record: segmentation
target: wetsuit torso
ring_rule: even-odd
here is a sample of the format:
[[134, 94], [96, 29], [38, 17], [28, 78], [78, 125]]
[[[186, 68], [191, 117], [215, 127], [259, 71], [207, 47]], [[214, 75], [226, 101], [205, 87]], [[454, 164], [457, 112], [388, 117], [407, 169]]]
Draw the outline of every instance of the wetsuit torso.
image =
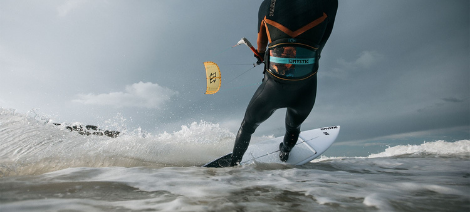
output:
[[249, 144], [252, 135], [260, 124], [266, 120], [279, 108], [287, 108], [286, 119], [286, 132], [284, 140], [284, 144], [289, 151], [296, 143], [300, 130], [300, 126], [308, 116], [314, 105], [316, 95], [318, 62], [321, 52], [329, 37], [332, 30], [338, 5], [337, 0], [266, 0], [260, 5], [259, 13], [258, 50], [264, 54], [266, 43], [270, 42], [265, 57], [265, 75], [262, 83], [253, 96], [247, 108], [245, 116], [237, 135], [233, 151], [231, 165], [235, 165], [240, 162]]

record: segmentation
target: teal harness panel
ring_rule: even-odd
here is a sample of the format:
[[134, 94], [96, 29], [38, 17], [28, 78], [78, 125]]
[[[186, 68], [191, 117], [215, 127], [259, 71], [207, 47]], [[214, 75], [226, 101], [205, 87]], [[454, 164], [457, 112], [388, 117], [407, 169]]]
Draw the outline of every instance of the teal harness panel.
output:
[[315, 63], [315, 58], [285, 58], [270, 56], [270, 62], [281, 64], [286, 64], [303, 65], [310, 65]]
[[268, 67], [268, 71], [276, 75], [277, 77], [289, 79], [303, 78], [310, 75], [316, 71], [317, 62], [317, 54], [316, 49], [310, 48], [306, 48], [302, 46], [288, 43], [290, 44], [281, 45], [269, 48]]

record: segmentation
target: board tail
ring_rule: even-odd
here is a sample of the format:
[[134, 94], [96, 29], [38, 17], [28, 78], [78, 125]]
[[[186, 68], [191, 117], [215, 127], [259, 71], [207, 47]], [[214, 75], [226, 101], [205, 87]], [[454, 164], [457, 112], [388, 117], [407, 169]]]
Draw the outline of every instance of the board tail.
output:
[[226, 160], [231, 159], [232, 153], [230, 153], [228, 154], [223, 156], [217, 159], [212, 162], [206, 164], [202, 167], [217, 168], [222, 168], [227, 166], [222, 166], [219, 162], [223, 160]]

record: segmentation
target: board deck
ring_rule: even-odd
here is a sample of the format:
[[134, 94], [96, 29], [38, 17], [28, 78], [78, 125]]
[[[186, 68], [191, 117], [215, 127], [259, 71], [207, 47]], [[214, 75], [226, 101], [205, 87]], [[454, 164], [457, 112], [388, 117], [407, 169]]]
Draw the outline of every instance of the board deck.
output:
[[[300, 134], [297, 143], [290, 153], [289, 158], [285, 163], [293, 165], [302, 165], [310, 161], [324, 153], [333, 143], [339, 134], [340, 126], [333, 126], [303, 131]], [[253, 143], [247, 149], [240, 164], [242, 165], [256, 162], [261, 163], [283, 163], [279, 157], [279, 143], [283, 142], [283, 137], [279, 137], [269, 140]], [[203, 167], [216, 167], [214, 168], [222, 167], [219, 163], [219, 161], [231, 158], [232, 153], [230, 153], [218, 158], [211, 162], [204, 165]]]

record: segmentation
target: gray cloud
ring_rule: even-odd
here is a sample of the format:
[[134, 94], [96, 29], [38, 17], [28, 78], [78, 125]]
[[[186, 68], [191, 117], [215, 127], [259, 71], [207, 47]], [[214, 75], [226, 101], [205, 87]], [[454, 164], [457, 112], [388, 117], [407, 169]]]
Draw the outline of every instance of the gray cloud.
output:
[[110, 106], [118, 108], [125, 107], [150, 108], [159, 108], [166, 103], [171, 100], [171, 97], [178, 94], [178, 92], [158, 85], [158, 84], [139, 82], [131, 85], [127, 85], [124, 92], [114, 92], [103, 94], [81, 94], [77, 95], [77, 99], [73, 100], [73, 102], [89, 105], [97, 105]]
[[86, 3], [86, 0], [65, 0], [61, 5], [57, 6], [57, 12], [59, 17], [64, 17], [69, 13], [74, 10], [78, 8], [85, 3]]
[[452, 97], [447, 97], [449, 98], [442, 98], [442, 100], [444, 100], [446, 102], [457, 103], [461, 103], [465, 101], [464, 99]]

